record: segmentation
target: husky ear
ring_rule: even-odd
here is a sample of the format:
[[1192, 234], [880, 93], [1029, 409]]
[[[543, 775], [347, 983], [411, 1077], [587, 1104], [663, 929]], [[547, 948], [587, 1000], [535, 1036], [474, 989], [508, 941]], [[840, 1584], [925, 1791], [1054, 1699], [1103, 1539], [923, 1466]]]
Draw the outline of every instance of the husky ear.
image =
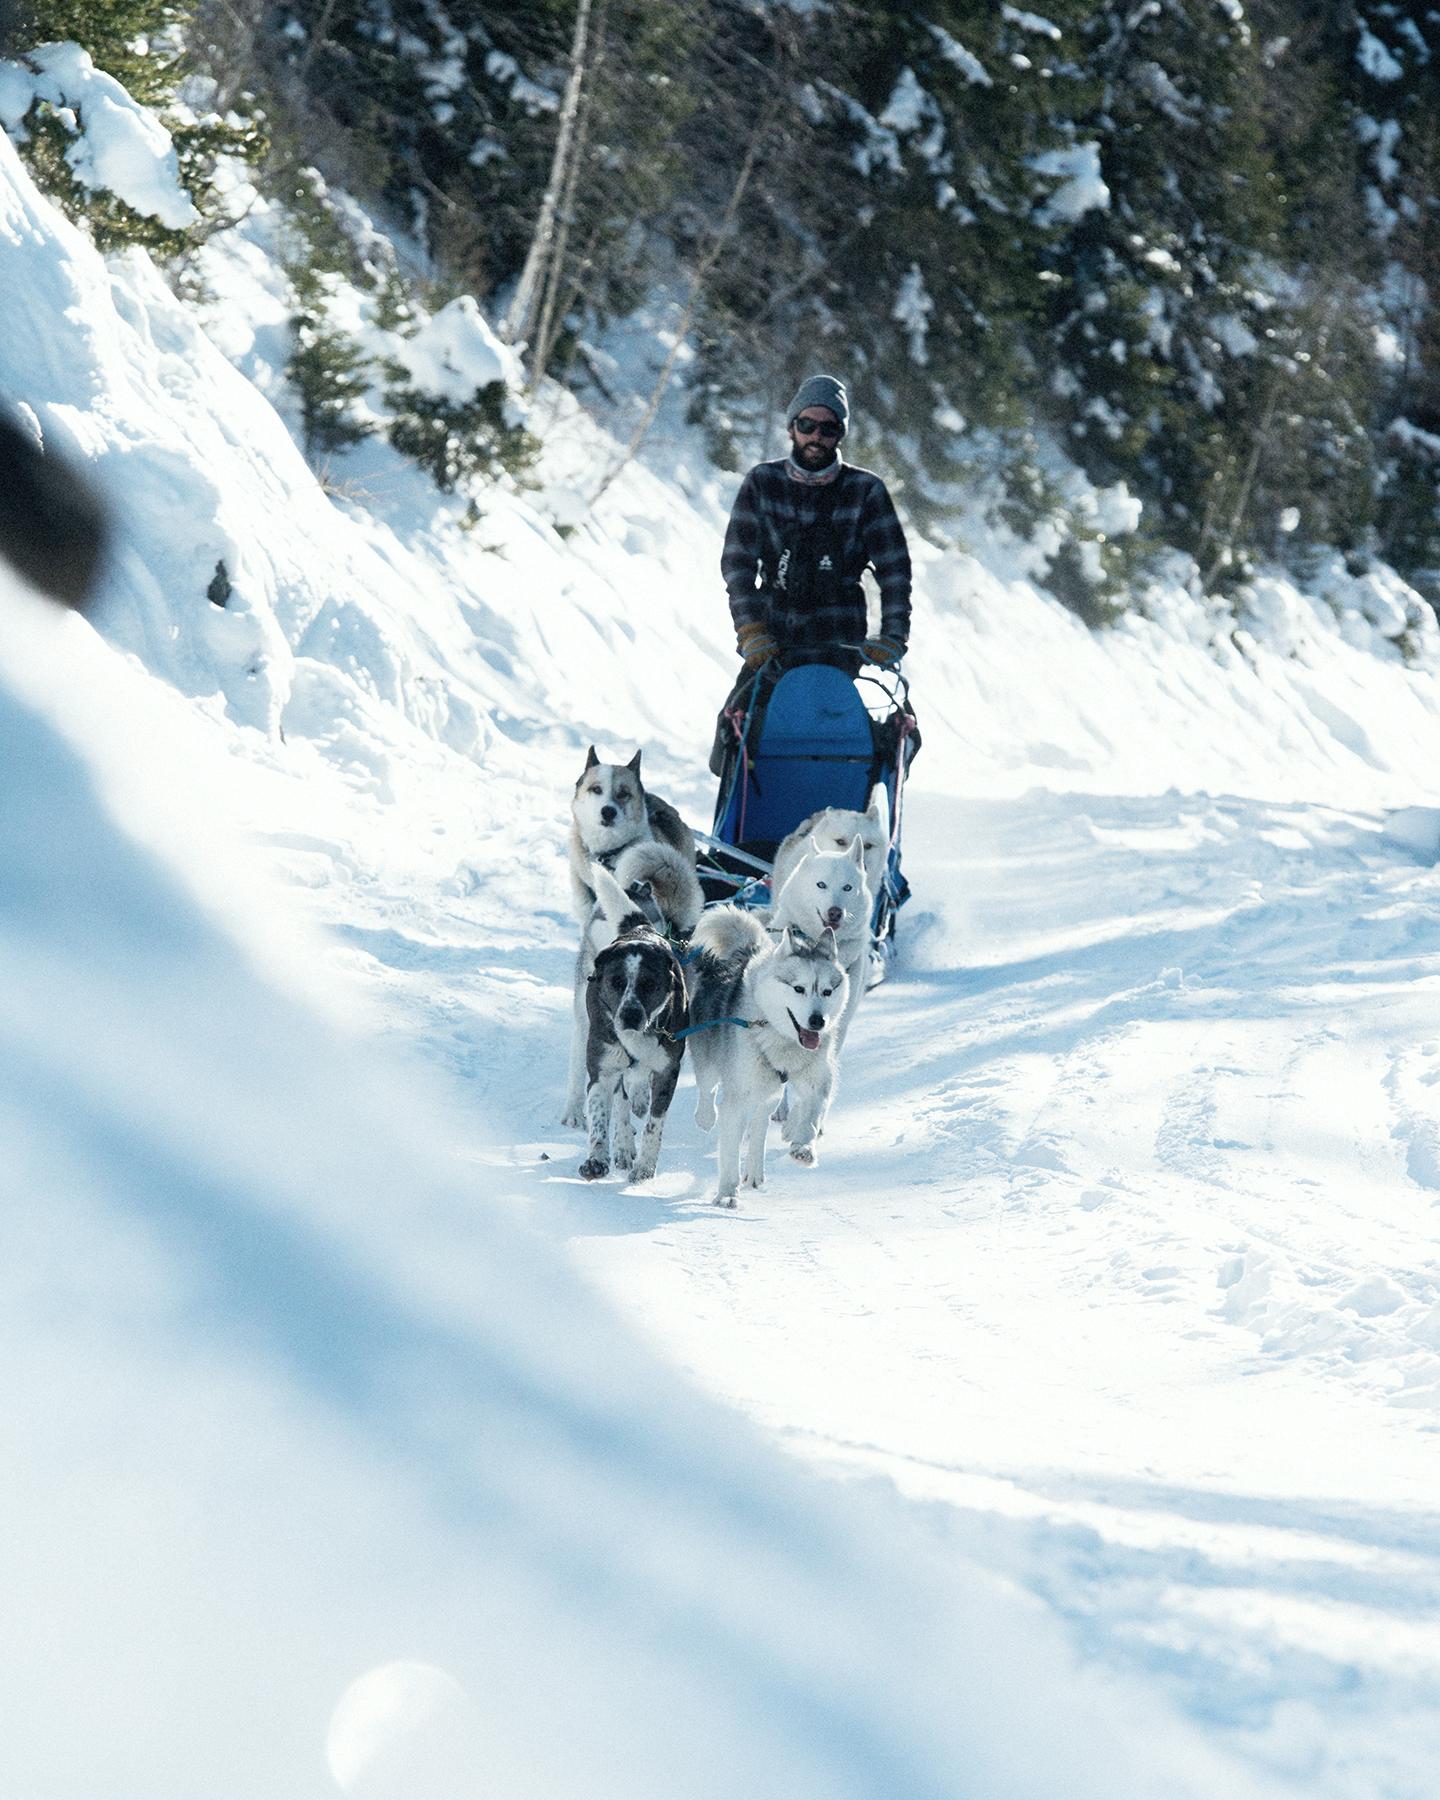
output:
[[875, 798], [871, 802], [865, 814], [866, 819], [879, 825], [882, 821], [882, 814], [879, 799]]
[[816, 943], [817, 948], [821, 954], [833, 960], [838, 961], [836, 933], [827, 925], [822, 931]]
[[860, 867], [864, 866], [865, 857], [863, 839], [858, 833], [851, 841], [848, 853], [850, 858], [857, 863]]
[[633, 758], [625, 766], [639, 777], [642, 752], [638, 748]]
[[777, 951], [783, 955], [789, 955], [794, 953], [796, 949], [796, 935], [792, 926], [787, 925], [782, 931], [777, 946]]
[[584, 766], [585, 772], [598, 765], [599, 759], [595, 747], [592, 743], [588, 750], [586, 762]]
[[826, 854], [824, 847], [817, 836], [811, 834], [809, 841], [810, 849], [813, 854], [817, 856], [822, 856]]

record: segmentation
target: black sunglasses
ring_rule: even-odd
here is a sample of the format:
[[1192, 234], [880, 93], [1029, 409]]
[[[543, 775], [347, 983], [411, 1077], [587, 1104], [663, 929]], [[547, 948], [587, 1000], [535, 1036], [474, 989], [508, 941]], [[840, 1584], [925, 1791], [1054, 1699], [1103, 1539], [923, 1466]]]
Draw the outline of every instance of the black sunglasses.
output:
[[792, 422], [793, 427], [800, 436], [815, 435], [827, 441], [837, 441], [842, 433], [842, 426], [837, 422], [819, 420], [799, 414]]

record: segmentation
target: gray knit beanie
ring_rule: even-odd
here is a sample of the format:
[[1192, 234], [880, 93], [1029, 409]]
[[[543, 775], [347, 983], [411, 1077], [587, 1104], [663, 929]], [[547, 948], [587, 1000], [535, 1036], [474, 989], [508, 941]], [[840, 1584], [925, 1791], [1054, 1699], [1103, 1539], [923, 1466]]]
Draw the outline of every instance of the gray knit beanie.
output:
[[788, 408], [787, 423], [792, 422], [798, 414], [808, 406], [823, 406], [832, 411], [839, 421], [843, 432], [848, 426], [849, 407], [846, 389], [841, 381], [829, 375], [818, 374], [805, 379]]

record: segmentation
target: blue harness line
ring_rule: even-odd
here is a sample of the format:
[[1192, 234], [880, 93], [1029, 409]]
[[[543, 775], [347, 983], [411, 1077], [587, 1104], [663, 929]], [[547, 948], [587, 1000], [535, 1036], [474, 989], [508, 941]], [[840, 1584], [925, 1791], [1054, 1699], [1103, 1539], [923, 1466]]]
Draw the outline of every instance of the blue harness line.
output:
[[697, 1032], [723, 1025], [733, 1025], [745, 1028], [752, 1028], [759, 1021], [751, 1021], [737, 1017], [721, 1017], [689, 1026], [671, 1034], [673, 1040], [681, 1040]]

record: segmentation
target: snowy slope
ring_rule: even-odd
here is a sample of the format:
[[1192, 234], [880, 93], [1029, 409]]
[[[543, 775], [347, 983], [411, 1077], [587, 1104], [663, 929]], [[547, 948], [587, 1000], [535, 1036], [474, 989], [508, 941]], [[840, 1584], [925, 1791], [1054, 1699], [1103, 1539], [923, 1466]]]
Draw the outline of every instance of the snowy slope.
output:
[[[15, 1150], [5, 1431], [26, 1474], [7, 1497], [11, 1663], [25, 1668], [7, 1792], [152, 1795], [326, 1793], [325, 1721], [348, 1681], [373, 1665], [419, 1657], [459, 1679], [476, 1791], [499, 1794], [1421, 1795], [1433, 1767], [1437, 1656], [1433, 1433], [1439, 1271], [1426, 1241], [1437, 1183], [1435, 875], [1416, 851], [1381, 837], [1383, 806], [1436, 803], [1440, 651], [1396, 589], [1334, 573], [1316, 596], [1269, 584], [1238, 635], [1175, 587], [1119, 632], [1095, 639], [1036, 589], [1003, 544], [927, 556], [916, 633], [926, 743], [906, 840], [913, 883], [900, 975], [862, 1013], [820, 1170], [779, 1169], [765, 1202], [723, 1221], [705, 1204], [707, 1146], [681, 1109], [660, 1178], [642, 1193], [580, 1187], [557, 1117], [570, 975], [560, 821], [586, 743], [644, 752], [652, 781], [704, 818], [709, 722], [733, 665], [713, 568], [726, 482], [700, 469], [628, 470], [569, 538], [554, 530], [612, 453], [573, 412], [552, 422], [539, 494], [492, 496], [475, 531], [396, 457], [367, 446], [321, 491], [274, 410], [277, 322], [262, 219], [215, 244], [226, 301], [205, 330], [137, 256], [104, 265], [37, 195], [0, 139], [0, 378], [47, 439], [82, 453], [115, 508], [125, 545], [92, 631], [8, 593], [0, 670], [15, 795], [4, 828], [6, 1001], [0, 1087]], [[873, 1478], [848, 1492], [815, 1483], [663, 1366], [663, 1357], [825, 1468]], [[646, 1352], [511, 1215], [557, 1237], [662, 1352]], [[355, 1038], [356, 1019], [441, 1081], [427, 1100]], [[377, 1702], [345, 1736], [342, 1771], [384, 1716]], [[205, 597], [219, 559], [234, 585], [224, 610]]]

